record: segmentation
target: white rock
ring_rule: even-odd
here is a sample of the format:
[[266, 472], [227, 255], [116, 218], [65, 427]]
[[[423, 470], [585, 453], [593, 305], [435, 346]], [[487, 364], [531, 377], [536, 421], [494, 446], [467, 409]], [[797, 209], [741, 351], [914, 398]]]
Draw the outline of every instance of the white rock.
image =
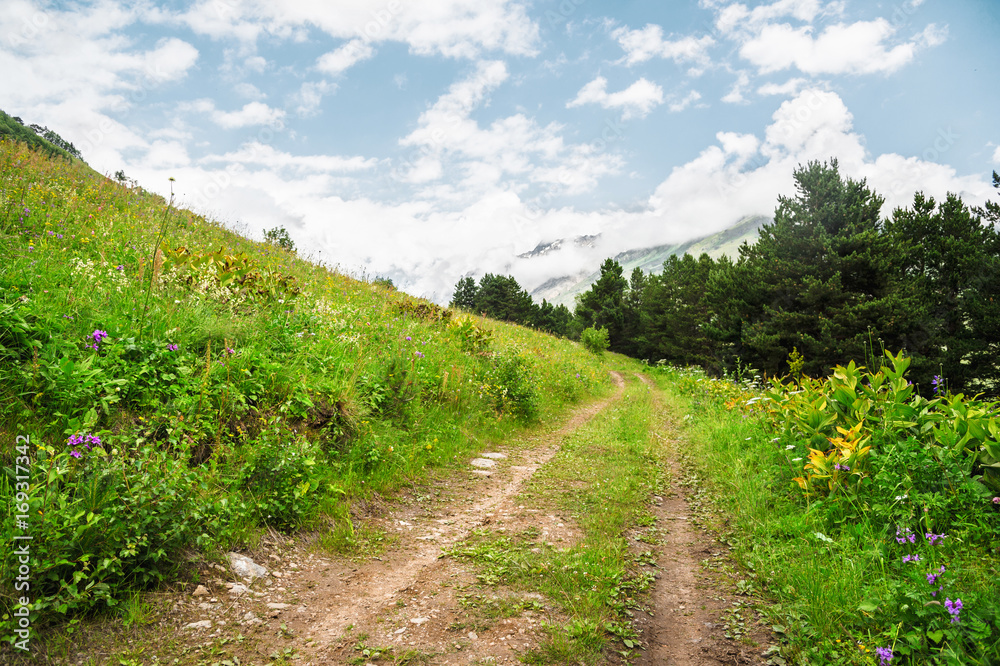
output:
[[273, 610], [282, 610], [288, 608], [290, 604], [270, 602], [272, 603], [267, 603], [267, 608]]
[[495, 461], [489, 459], [483, 458], [475, 458], [470, 461], [471, 465], [478, 468], [491, 468], [496, 465]]
[[401, 634], [405, 632], [406, 631], [406, 627], [402, 627], [394, 632], [396, 635]]
[[419, 626], [429, 621], [429, 618], [425, 617], [417, 617], [419, 618], [414, 618], [410, 619], [410, 622]]
[[482, 453], [482, 457], [496, 460], [501, 459], [506, 459], [507, 455], [497, 452], [492, 452], [488, 453]]
[[250, 590], [246, 586], [242, 584], [236, 583], [231, 586], [229, 590], [229, 594], [234, 595], [241, 595], [246, 593]]
[[467, 637], [471, 640], [476, 640], [478, 639], [478, 635], [474, 632], [469, 632]]
[[186, 625], [182, 628], [189, 629], [204, 629], [211, 628], [212, 624], [211, 620], [201, 620], [203, 621], [193, 622]]
[[194, 591], [192, 592], [192, 596], [198, 597], [203, 596], [208, 596], [209, 592], [206, 587], [202, 585], [198, 585]]
[[227, 557], [234, 572], [242, 578], [251, 581], [257, 578], [267, 576], [268, 570], [254, 562], [251, 558], [234, 552], [229, 552]]
[[248, 611], [243, 617], [244, 622], [245, 621], [251, 621], [255, 619], [257, 619], [257, 617], [253, 611]]

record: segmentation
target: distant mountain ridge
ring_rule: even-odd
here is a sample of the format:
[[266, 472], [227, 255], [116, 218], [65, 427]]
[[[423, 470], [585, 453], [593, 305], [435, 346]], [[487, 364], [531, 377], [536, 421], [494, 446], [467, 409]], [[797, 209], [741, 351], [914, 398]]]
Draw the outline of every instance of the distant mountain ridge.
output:
[[[672, 255], [681, 255], [688, 253], [697, 256], [705, 252], [715, 260], [724, 255], [736, 258], [739, 248], [744, 242], [753, 243], [757, 240], [761, 226], [772, 221], [770, 217], [757, 215], [743, 217], [734, 225], [719, 232], [680, 243], [628, 250], [612, 257], [621, 264], [627, 277], [637, 266], [647, 273], [659, 273], [665, 261]], [[601, 276], [598, 272], [551, 278], [533, 290], [530, 295], [537, 301], [544, 299], [555, 305], [566, 305], [572, 309], [577, 295], [586, 291]], [[537, 247], [532, 251], [521, 256], [525, 258], [540, 256], [558, 249], [566, 241], [558, 240]], [[588, 236], [571, 241], [578, 244], [592, 243], [596, 237]]]

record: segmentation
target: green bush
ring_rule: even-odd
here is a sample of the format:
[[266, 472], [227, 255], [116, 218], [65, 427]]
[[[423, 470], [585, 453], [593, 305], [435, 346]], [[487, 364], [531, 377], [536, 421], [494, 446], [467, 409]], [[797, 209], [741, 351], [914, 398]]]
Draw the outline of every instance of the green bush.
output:
[[297, 436], [277, 421], [268, 429], [264, 430], [253, 444], [253, 455], [241, 470], [239, 487], [245, 491], [249, 497], [261, 523], [283, 529], [296, 528], [313, 514], [317, 506], [316, 492], [319, 487], [322, 470], [315, 447], [302, 437]]
[[482, 388], [492, 407], [498, 414], [508, 414], [523, 421], [530, 421], [538, 417], [538, 399], [535, 380], [530, 360], [518, 350], [505, 350], [491, 354], [486, 368]]
[[606, 328], [602, 327], [596, 329], [591, 327], [584, 330], [581, 335], [581, 341], [584, 347], [589, 351], [600, 356], [609, 346], [609, 334]]

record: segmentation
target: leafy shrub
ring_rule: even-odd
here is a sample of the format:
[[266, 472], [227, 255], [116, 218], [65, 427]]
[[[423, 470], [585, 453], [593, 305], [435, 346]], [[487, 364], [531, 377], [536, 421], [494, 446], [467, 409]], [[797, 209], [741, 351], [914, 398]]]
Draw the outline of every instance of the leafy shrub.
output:
[[294, 528], [303, 523], [317, 507], [314, 495], [320, 484], [320, 467], [317, 463], [316, 453], [308, 442], [290, 432], [279, 423], [275, 423], [271, 428], [263, 431], [253, 445], [254, 450], [252, 459], [245, 464], [241, 472], [239, 486], [249, 495], [262, 523], [279, 528]]
[[[34, 490], [29, 502], [32, 565], [31, 580], [32, 614], [48, 615], [116, 605], [126, 589], [152, 586], [166, 577], [177, 565], [177, 557], [182, 548], [195, 543], [209, 545], [205, 531], [222, 532], [219, 524], [207, 528], [209, 516], [219, 521], [223, 516], [201, 499], [199, 473], [167, 453], [147, 447], [129, 458], [107, 450], [106, 446], [73, 447], [79, 457], [70, 454], [70, 448], [39, 447], [34, 473], [48, 482]], [[6, 468], [0, 483], [0, 499], [7, 510], [0, 539], [13, 545], [15, 504], [12, 468]], [[12, 582], [16, 559], [7, 556], [0, 563], [0, 579]], [[10, 610], [12, 599], [0, 595], [0, 616]], [[0, 620], [0, 630], [10, 629], [9, 620]]]
[[452, 319], [448, 325], [449, 332], [457, 339], [462, 350], [467, 352], [476, 353], [487, 351], [492, 341], [492, 332], [477, 325], [472, 316], [464, 315]]
[[606, 328], [602, 327], [597, 329], [591, 327], [584, 330], [581, 335], [581, 342], [586, 349], [594, 354], [601, 355], [609, 346], [609, 334]]
[[482, 387], [484, 393], [489, 399], [492, 407], [498, 414], [508, 414], [525, 421], [530, 421], [538, 416], [538, 398], [530, 360], [516, 350], [506, 350], [492, 354], [487, 367]]

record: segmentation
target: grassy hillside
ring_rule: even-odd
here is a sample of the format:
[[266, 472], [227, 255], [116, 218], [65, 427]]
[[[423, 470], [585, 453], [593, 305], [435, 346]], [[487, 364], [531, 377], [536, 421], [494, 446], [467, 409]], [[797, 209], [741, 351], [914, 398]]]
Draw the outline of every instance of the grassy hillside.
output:
[[599, 359], [572, 343], [522, 328], [472, 317], [313, 265], [280, 248], [251, 241], [138, 188], [129, 189], [100, 176], [78, 161], [51, 160], [24, 145], [0, 139], [0, 462], [0, 497], [4, 511], [0, 542], [31, 536], [30, 590], [13, 589], [18, 563], [12, 555], [0, 562], [0, 634], [12, 637], [21, 596], [28, 595], [33, 628], [118, 604], [126, 592], [181, 575], [185, 563], [254, 541], [265, 528], [321, 527], [348, 548], [356, 541], [348, 510], [351, 499], [389, 491], [483, 447], [485, 442], [561, 412], [567, 405], [604, 392], [610, 380]]
[[73, 156], [65, 150], [47, 140], [28, 127], [25, 126], [4, 112], [0, 110], [0, 139], [21, 142], [52, 157], [61, 157], [71, 160]]

